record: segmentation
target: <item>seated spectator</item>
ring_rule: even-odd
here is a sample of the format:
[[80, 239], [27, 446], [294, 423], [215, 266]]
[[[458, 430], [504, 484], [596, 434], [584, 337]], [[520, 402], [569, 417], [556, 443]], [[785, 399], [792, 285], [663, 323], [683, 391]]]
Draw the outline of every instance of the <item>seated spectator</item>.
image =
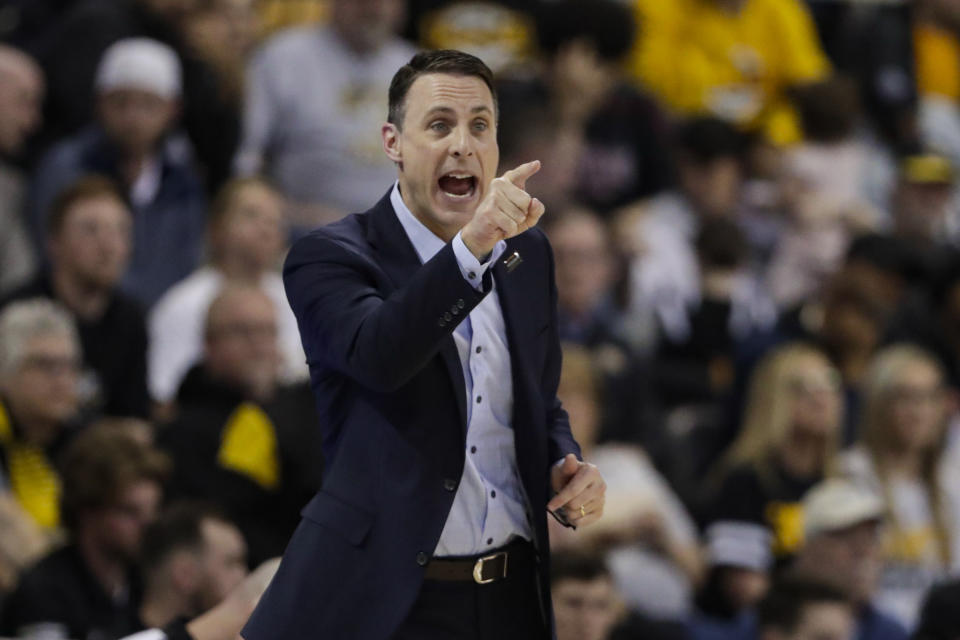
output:
[[910, 5], [912, 21], [912, 48], [914, 53], [916, 77], [915, 85], [919, 100], [916, 117], [924, 143], [938, 146], [947, 153], [953, 164], [960, 166], [960, 78], [960, 12], [955, 4], [947, 0], [917, 0]]
[[748, 637], [758, 640], [805, 640], [813, 638], [820, 640], [847, 640], [852, 637], [854, 626], [852, 607], [840, 591], [827, 584], [788, 576], [775, 583], [766, 597], [759, 605], [757, 613], [757, 634]]
[[189, 274], [198, 264], [203, 240], [204, 214], [204, 196], [202, 186], [193, 166], [188, 143], [175, 129], [181, 91], [180, 65], [173, 51], [160, 43], [145, 39], [131, 39], [117, 42], [106, 51], [97, 70], [97, 123], [52, 148], [38, 166], [31, 189], [30, 214], [35, 240], [39, 243], [51, 212], [51, 202], [55, 195], [78, 178], [89, 173], [100, 173], [112, 177], [121, 185], [133, 211], [133, 256], [122, 283], [124, 289], [148, 307], [171, 285]]
[[57, 305], [46, 300], [36, 299], [11, 304], [0, 313], [0, 464], [6, 485], [20, 506], [36, 524], [46, 529], [57, 528], [61, 520], [59, 500], [63, 484], [54, 460], [69, 436], [69, 426], [78, 414], [80, 346], [75, 325], [68, 314]]
[[[566, 207], [577, 201], [607, 217], [614, 209], [659, 192], [668, 185], [669, 178], [663, 117], [655, 103], [626, 82], [621, 63], [633, 40], [634, 26], [630, 10], [614, 0], [564, 0], [543, 6], [536, 33], [545, 59], [544, 74], [530, 79], [502, 80], [497, 87], [502, 115], [503, 166], [511, 166], [535, 157], [551, 159], [530, 182], [531, 190], [549, 207]], [[551, 125], [538, 131], [537, 121], [548, 121]]]
[[[690, 331], [689, 311], [698, 307], [703, 299], [703, 285], [696, 253], [696, 239], [706, 220], [722, 218], [738, 223], [744, 171], [743, 165], [744, 139], [735, 129], [720, 120], [704, 118], [689, 121], [679, 127], [675, 135], [674, 147], [678, 180], [677, 188], [621, 213], [618, 223], [621, 241], [632, 256], [631, 273], [631, 305], [641, 313], [646, 308], [652, 308], [664, 333], [674, 341], [686, 340]], [[734, 303], [730, 317], [730, 332], [738, 337], [763, 327], [769, 327], [775, 320], [774, 310], [752, 276], [735, 278], [731, 296]]]
[[609, 634], [625, 614], [626, 610], [618, 596], [613, 580], [601, 556], [581, 553], [566, 552], [553, 554], [551, 560], [551, 590], [556, 626], [557, 640], [606, 640]]
[[237, 171], [245, 175], [261, 173], [271, 178], [291, 203], [288, 220], [295, 229], [303, 230], [338, 219], [351, 212], [364, 211], [396, 181], [396, 170], [383, 154], [379, 130], [384, 118], [384, 107], [393, 74], [415, 54], [411, 45], [392, 35], [399, 25], [402, 9], [401, 0], [381, 0], [359, 3], [354, 0], [331, 0], [329, 25], [296, 28], [276, 35], [249, 62], [242, 140], [236, 160]]
[[729, 522], [719, 522], [710, 526], [706, 533], [706, 553], [709, 565], [707, 576], [696, 597], [696, 610], [689, 620], [690, 636], [696, 640], [724, 636], [734, 637], [750, 626], [756, 605], [766, 594], [770, 585], [770, 572], [772, 561], [770, 533], [748, 524]]
[[72, 314], [78, 328], [83, 354], [84, 409], [87, 413], [121, 417], [146, 417], [148, 412], [146, 381], [147, 336], [144, 314], [137, 302], [119, 290], [119, 283], [129, 261], [131, 250], [131, 214], [122, 195], [110, 179], [89, 175], [69, 185], [55, 198], [47, 223], [47, 244], [50, 258], [49, 269], [39, 275], [31, 282], [11, 293], [0, 305], [25, 298], [42, 297], [56, 301]]
[[166, 403], [172, 400], [184, 375], [202, 357], [204, 319], [211, 301], [227, 281], [259, 285], [269, 295], [276, 310], [282, 359], [282, 378], [286, 381], [295, 381], [306, 377], [305, 359], [295, 318], [290, 310], [277, 266], [286, 243], [282, 215], [283, 199], [269, 184], [258, 178], [241, 178], [229, 182], [214, 201], [208, 223], [208, 253], [210, 262], [173, 287], [159, 300], [150, 313], [149, 383], [151, 396], [157, 402]]
[[946, 576], [960, 571], [960, 479], [955, 468], [945, 463], [945, 435], [947, 408], [943, 369], [931, 355], [913, 346], [901, 344], [886, 349], [877, 354], [864, 383], [864, 404], [857, 444], [840, 459], [841, 472], [881, 496], [890, 519], [884, 533], [881, 577], [875, 600], [879, 609], [893, 616], [909, 629], [915, 624], [924, 595], [929, 587]]
[[766, 530], [772, 532], [772, 548], [775, 558], [781, 563], [797, 551], [803, 539], [803, 515], [801, 499], [806, 492], [824, 477], [831, 464], [841, 436], [843, 409], [839, 375], [824, 355], [814, 347], [799, 342], [778, 348], [767, 356], [752, 374], [743, 423], [739, 434], [704, 488], [703, 520], [708, 524], [719, 522], [734, 522], [750, 525], [759, 532]]
[[654, 0], [633, 0], [642, 28], [631, 67], [636, 79], [680, 114], [710, 114], [739, 125], [755, 128], [776, 144], [789, 144], [799, 139], [799, 127], [786, 99], [789, 88], [820, 79], [828, 73], [829, 67], [806, 7], [801, 0], [680, 0], [673, 2]]
[[0, 295], [26, 280], [33, 272], [35, 260], [33, 249], [24, 226], [24, 202], [25, 178], [18, 169], [5, 160], [21, 153], [27, 139], [40, 123], [40, 111], [45, 85], [42, 72], [35, 61], [25, 53], [5, 45], [0, 45]]
[[175, 621], [162, 629], [152, 628], [124, 637], [119, 640], [235, 640], [258, 603], [279, 567], [280, 559], [276, 558], [264, 562], [252, 572], [218, 604], [208, 611], [188, 621]]
[[646, 443], [652, 435], [656, 412], [654, 399], [646, 392], [651, 386], [646, 360], [636, 347], [636, 323], [619, 307], [615, 289], [616, 252], [606, 226], [596, 214], [586, 209], [576, 208], [562, 211], [549, 219], [545, 227], [554, 252], [558, 301], [558, 330], [561, 340], [582, 345], [593, 353], [602, 377], [601, 389], [602, 425], [598, 439]]
[[246, 546], [241, 533], [225, 516], [214, 508], [192, 503], [177, 503], [168, 508], [144, 533], [140, 562], [144, 584], [139, 616], [143, 628], [163, 628], [181, 619], [193, 618], [206, 612], [222, 601], [247, 575]]
[[210, 305], [205, 323], [203, 360], [188, 372], [176, 397], [177, 418], [158, 432], [158, 442], [174, 459], [174, 474], [170, 489], [173, 496], [204, 499], [222, 507], [244, 534], [253, 564], [282, 553], [300, 518], [298, 513], [319, 487], [322, 468], [319, 429], [312, 395], [307, 384], [288, 386], [280, 384], [276, 312], [269, 295], [251, 285], [235, 285], [224, 289]]
[[880, 533], [885, 515], [884, 503], [876, 494], [845, 479], [833, 478], [816, 485], [804, 498], [804, 543], [792, 567], [794, 573], [831, 583], [841, 589], [854, 607], [858, 640], [906, 640], [907, 632], [901, 624], [876, 609], [872, 602], [878, 583], [882, 555]]
[[117, 637], [136, 630], [141, 591], [134, 572], [144, 530], [157, 514], [163, 495], [162, 485], [170, 462], [157, 451], [114, 429], [92, 428], [77, 436], [66, 452], [62, 464], [62, 505], [64, 522], [70, 534], [70, 544], [45, 557], [23, 575], [17, 589], [4, 603], [0, 633], [7, 635], [42, 633], [44, 638], [90, 638]]
[[960, 598], [960, 580], [954, 580], [934, 587], [928, 593], [922, 609], [919, 623], [915, 633], [911, 636], [912, 640], [956, 640], [960, 635], [960, 609], [956, 606]]
[[581, 347], [566, 345], [563, 350], [564, 362], [558, 394], [569, 414], [575, 438], [580, 445], [583, 458], [603, 469], [607, 487], [604, 517], [594, 525], [581, 531], [567, 530], [550, 521], [551, 549], [566, 549], [577, 546], [594, 545], [603, 550], [612, 575], [624, 600], [631, 609], [662, 619], [680, 619], [687, 613], [693, 584], [699, 579], [701, 570], [694, 524], [684, 507], [642, 449], [633, 445], [612, 443], [596, 446], [600, 413], [597, 372], [589, 352]]

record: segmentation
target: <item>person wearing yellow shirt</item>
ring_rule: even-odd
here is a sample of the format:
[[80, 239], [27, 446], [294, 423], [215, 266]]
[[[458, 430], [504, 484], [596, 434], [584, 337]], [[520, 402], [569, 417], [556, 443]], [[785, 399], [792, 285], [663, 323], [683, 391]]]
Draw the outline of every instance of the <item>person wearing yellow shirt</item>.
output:
[[764, 133], [768, 140], [781, 145], [795, 142], [801, 137], [800, 128], [786, 95], [786, 89], [824, 78], [830, 73], [830, 65], [822, 50], [810, 14], [799, 0], [633, 0], [640, 30], [629, 65], [630, 73], [671, 109], [684, 115], [708, 113]]

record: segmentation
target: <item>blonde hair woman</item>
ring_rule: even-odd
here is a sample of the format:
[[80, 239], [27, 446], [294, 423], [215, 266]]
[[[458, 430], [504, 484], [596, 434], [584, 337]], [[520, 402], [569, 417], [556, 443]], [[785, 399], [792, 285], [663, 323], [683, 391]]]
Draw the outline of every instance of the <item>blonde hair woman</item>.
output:
[[739, 435], [712, 476], [704, 494], [711, 499], [704, 513], [707, 523], [733, 522], [756, 525], [772, 532], [772, 550], [777, 558], [789, 557], [802, 542], [802, 513], [800, 501], [806, 491], [824, 477], [837, 449], [843, 418], [843, 402], [839, 375], [824, 354], [813, 346], [801, 343], [792, 343], [778, 348], [763, 360], [753, 374], [748, 392], [744, 421]]
[[884, 533], [884, 566], [877, 598], [878, 606], [898, 618], [909, 627], [915, 622], [924, 592], [950, 570], [960, 570], [960, 473], [941, 462], [945, 449], [945, 434], [948, 413], [943, 371], [938, 361], [929, 353], [913, 345], [896, 345], [881, 351], [872, 364], [865, 381], [863, 410], [858, 442], [840, 461], [841, 472], [872, 488], [882, 496], [887, 507], [888, 524]]

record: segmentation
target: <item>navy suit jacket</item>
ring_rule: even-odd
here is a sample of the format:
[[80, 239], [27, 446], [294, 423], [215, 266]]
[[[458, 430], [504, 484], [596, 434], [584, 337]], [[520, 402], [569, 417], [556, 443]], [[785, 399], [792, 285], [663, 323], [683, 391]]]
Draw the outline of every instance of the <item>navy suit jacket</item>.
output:
[[[456, 323], [443, 318], [466, 316], [484, 297], [463, 278], [450, 243], [423, 266], [391, 206], [389, 192], [372, 209], [314, 231], [294, 244], [284, 266], [285, 290], [298, 321], [320, 417], [327, 465], [322, 488], [301, 512], [303, 517], [289, 544], [280, 568], [242, 634], [248, 640], [325, 638], [359, 640], [386, 640], [401, 625], [418, 595], [426, 565], [440, 538], [465, 462], [466, 413], [464, 379], [453, 336]], [[523, 486], [532, 508], [544, 616], [551, 623], [546, 505], [550, 495], [550, 466], [569, 453], [581, 454], [570, 432], [568, 417], [556, 397], [561, 365], [552, 252], [544, 234], [535, 228], [507, 241], [506, 257], [517, 251], [524, 261], [510, 273], [501, 259], [492, 269], [504, 315], [512, 365], [516, 459]]]

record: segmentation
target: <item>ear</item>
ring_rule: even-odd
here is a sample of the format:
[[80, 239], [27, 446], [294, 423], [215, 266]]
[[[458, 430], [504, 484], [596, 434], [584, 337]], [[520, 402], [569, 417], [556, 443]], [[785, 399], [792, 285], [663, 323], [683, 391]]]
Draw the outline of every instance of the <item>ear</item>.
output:
[[402, 168], [402, 154], [401, 135], [397, 126], [391, 123], [383, 123], [381, 130], [383, 149], [389, 159]]

